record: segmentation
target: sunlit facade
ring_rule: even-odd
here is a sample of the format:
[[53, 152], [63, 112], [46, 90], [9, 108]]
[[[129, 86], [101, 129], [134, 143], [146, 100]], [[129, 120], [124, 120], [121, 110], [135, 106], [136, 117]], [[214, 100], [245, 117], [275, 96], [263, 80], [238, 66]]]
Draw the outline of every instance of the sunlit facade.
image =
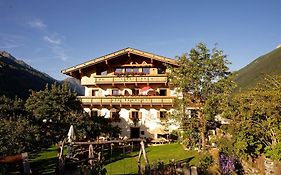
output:
[[63, 73], [81, 80], [81, 85], [85, 87], [85, 95], [79, 97], [83, 105], [85, 111], [94, 116], [103, 116], [110, 119], [114, 125], [120, 126], [122, 130], [121, 136], [131, 138], [144, 138], [155, 137], [152, 131], [160, 128], [164, 131], [171, 130], [177, 126], [171, 125], [167, 128], [167, 113], [173, 110], [173, 102], [177, 95], [175, 89], [168, 82], [166, 65], [174, 66], [178, 66], [175, 60], [146, 52], [130, 48], [126, 48], [72, 67], [61, 71]]

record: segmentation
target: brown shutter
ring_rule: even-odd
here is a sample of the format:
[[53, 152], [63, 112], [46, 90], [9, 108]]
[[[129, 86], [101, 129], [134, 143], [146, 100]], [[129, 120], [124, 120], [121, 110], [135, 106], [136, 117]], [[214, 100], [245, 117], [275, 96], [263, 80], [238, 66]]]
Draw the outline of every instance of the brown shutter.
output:
[[132, 119], [132, 111], [130, 111], [129, 114], [129, 118]]
[[165, 89], [167, 90], [166, 93], [167, 96], [170, 96], [170, 89], [169, 88]]
[[142, 112], [138, 112], [138, 118], [141, 119], [142, 119]]
[[157, 111], [157, 119], [160, 119], [160, 111]]

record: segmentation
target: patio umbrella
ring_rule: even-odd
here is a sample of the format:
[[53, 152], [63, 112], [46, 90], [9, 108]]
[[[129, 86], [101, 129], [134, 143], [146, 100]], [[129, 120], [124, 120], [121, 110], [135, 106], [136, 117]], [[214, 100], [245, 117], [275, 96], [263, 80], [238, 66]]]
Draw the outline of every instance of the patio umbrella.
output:
[[67, 135], [68, 137], [68, 142], [71, 142], [75, 140], [76, 138], [74, 131], [74, 129], [73, 125], [71, 125]]
[[140, 92], [140, 94], [144, 95], [148, 95], [148, 92], [153, 91], [155, 90], [149, 86], [144, 86], [146, 87], [141, 88], [139, 92]]
[[150, 133], [154, 135], [154, 139], [157, 139], [158, 138], [158, 134], [163, 135], [163, 134], [167, 134], [166, 130], [165, 132], [164, 129], [162, 127], [158, 127], [152, 130], [149, 130]]
[[160, 135], [164, 134], [167, 134], [166, 130], [165, 132], [164, 129], [160, 128], [155, 128], [155, 129], [148, 131], [152, 134], [162, 134]]
[[92, 145], [89, 145], [88, 159], [89, 158], [90, 159], [89, 162], [92, 166], [93, 164], [93, 160], [92, 160], [94, 157], [94, 150]]

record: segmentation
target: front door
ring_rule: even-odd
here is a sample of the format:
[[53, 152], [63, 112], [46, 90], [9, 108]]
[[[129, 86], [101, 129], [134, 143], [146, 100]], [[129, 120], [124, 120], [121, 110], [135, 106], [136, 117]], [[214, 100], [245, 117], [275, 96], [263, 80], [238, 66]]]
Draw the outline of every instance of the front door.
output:
[[131, 127], [131, 136], [130, 134], [131, 138], [139, 138], [140, 136], [140, 128], [138, 127]]

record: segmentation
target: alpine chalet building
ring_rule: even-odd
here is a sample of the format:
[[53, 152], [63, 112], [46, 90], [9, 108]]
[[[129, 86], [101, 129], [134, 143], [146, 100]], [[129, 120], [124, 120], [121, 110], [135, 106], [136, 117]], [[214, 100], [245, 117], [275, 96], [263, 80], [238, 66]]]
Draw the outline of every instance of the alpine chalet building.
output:
[[[132, 48], [126, 48], [121, 50], [108, 54], [63, 70], [62, 73], [81, 80], [81, 85], [85, 87], [85, 95], [79, 97], [85, 111], [94, 116], [103, 116], [110, 119], [112, 122], [120, 127], [122, 131], [121, 136], [131, 138], [150, 138], [157, 134], [161, 134], [167, 125], [166, 113], [173, 110], [173, 102], [177, 94], [174, 88], [168, 82], [166, 65], [177, 67], [177, 62], [172, 59]], [[170, 130], [176, 127], [170, 124]]]

